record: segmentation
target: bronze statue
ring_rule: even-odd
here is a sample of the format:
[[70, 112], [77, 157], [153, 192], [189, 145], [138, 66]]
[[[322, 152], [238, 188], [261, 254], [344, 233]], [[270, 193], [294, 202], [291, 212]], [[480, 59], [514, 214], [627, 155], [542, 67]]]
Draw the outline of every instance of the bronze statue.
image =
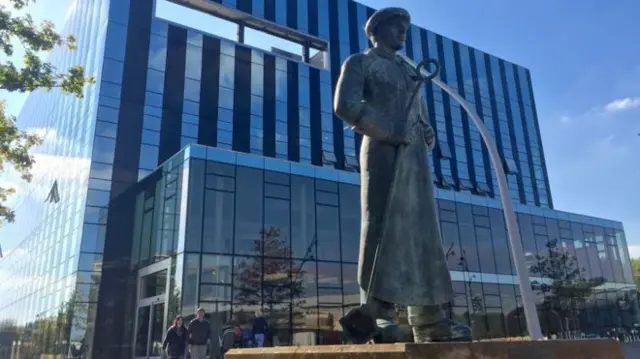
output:
[[410, 22], [410, 14], [402, 8], [386, 8], [375, 12], [366, 23], [364, 30], [375, 46], [362, 54], [352, 55], [344, 62], [335, 92], [334, 109], [337, 115], [363, 136], [360, 152], [362, 225], [358, 276], [364, 304], [341, 319], [347, 341], [352, 343], [401, 341], [402, 335], [393, 320], [395, 305], [406, 305], [415, 342], [471, 340], [470, 328], [447, 319], [442, 306], [452, 300], [453, 292], [451, 280], [441, 241], [429, 156], [436, 143], [435, 134], [429, 123], [427, 107], [421, 97], [415, 96], [426, 79], [399, 57], [397, 51], [403, 47]]

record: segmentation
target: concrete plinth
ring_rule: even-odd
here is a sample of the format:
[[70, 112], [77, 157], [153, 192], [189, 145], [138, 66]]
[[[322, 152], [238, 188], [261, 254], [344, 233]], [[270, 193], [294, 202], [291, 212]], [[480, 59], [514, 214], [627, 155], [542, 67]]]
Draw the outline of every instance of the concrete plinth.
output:
[[225, 355], [225, 359], [398, 359], [625, 359], [623, 348], [621, 344], [612, 340], [581, 340], [567, 341], [557, 340], [555, 341], [540, 341], [536, 342], [526, 341], [495, 341], [468, 343], [417, 344], [355, 345], [310, 346], [300, 347], [283, 347], [252, 349], [233, 349]]

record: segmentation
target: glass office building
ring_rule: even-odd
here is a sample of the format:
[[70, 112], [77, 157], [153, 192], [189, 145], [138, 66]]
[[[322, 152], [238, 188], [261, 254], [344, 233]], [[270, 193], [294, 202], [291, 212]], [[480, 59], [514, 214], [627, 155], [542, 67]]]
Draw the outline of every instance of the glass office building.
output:
[[[267, 317], [272, 327], [268, 340], [273, 345], [327, 344], [341, 342], [339, 316], [359, 302], [356, 269], [360, 224], [358, 154], [361, 138], [346, 128], [332, 113], [332, 90], [343, 59], [370, 46], [361, 28], [374, 10], [351, 0], [287, 0], [187, 1], [77, 0], [69, 13], [67, 30], [80, 39], [79, 52], [55, 52], [51, 60], [60, 66], [81, 63], [98, 79], [81, 100], [62, 96], [57, 92], [31, 94], [20, 116], [20, 124], [45, 135], [33, 183], [20, 187], [15, 202], [17, 221], [0, 229], [6, 256], [0, 262], [0, 358], [21, 358], [42, 354], [60, 354], [98, 358], [157, 357], [163, 332], [176, 314], [191, 316], [198, 307], [205, 307], [214, 326], [232, 319], [246, 328], [256, 311]], [[518, 215], [530, 276], [539, 283], [554, 284], [543, 268], [558, 253], [570, 254], [562, 273], [574, 273], [574, 291], [560, 309], [549, 299], [554, 294], [537, 291], [542, 328], [546, 334], [572, 332], [599, 335], [612, 328], [632, 328], [637, 321], [637, 302], [622, 223], [553, 210], [529, 70], [419, 27], [411, 26], [404, 54], [414, 59], [437, 58], [443, 63], [442, 78], [475, 105], [499, 148]], [[440, 90], [427, 84], [424, 90], [438, 144], [432, 160], [444, 246], [457, 293], [449, 308], [451, 316], [472, 326], [477, 338], [525, 335], [526, 330], [494, 173], [479, 134], [458, 105]], [[398, 308], [399, 322], [406, 324], [404, 311]]]

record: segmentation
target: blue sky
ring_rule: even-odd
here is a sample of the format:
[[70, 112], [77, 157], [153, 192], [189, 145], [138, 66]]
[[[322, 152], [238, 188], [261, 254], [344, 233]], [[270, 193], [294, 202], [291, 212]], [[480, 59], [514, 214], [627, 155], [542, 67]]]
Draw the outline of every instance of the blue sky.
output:
[[[404, 7], [410, 11], [416, 24], [466, 44], [524, 66], [531, 70], [554, 203], [557, 209], [623, 221], [632, 255], [640, 257], [640, 192], [636, 186], [640, 183], [640, 62], [640, 48], [636, 39], [640, 29], [637, 17], [640, 12], [640, 2], [633, 0], [600, 1], [594, 0], [540, 0], [536, 1], [514, 0], [421, 0], [361, 0], [364, 4], [377, 8], [391, 5]], [[42, 3], [32, 14], [37, 21], [44, 16], [60, 25], [71, 0], [58, 0], [55, 6], [42, 11]], [[0, 97], [7, 99], [11, 113], [18, 114], [25, 97], [0, 93]]]

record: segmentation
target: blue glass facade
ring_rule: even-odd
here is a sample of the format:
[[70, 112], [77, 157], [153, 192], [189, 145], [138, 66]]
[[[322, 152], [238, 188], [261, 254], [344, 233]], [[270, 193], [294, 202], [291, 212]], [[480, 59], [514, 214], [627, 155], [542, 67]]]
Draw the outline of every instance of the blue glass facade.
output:
[[[180, 314], [190, 318], [198, 307], [204, 307], [214, 320], [222, 322], [232, 319], [245, 329], [251, 328], [251, 314], [261, 310], [272, 325], [270, 342], [274, 345], [329, 344], [340, 343], [340, 327], [334, 320], [359, 303], [360, 293], [356, 275], [360, 228], [359, 203], [359, 177], [357, 173], [196, 145], [192, 145], [176, 155], [138, 185], [136, 218], [132, 249], [132, 268], [144, 268], [171, 258], [175, 266], [169, 297], [170, 317]], [[499, 200], [439, 188], [436, 193], [443, 238], [456, 295], [449, 308], [449, 315], [472, 326], [476, 337], [484, 338], [526, 335], [526, 327], [522, 316], [520, 295]], [[583, 280], [603, 278], [587, 301], [577, 301], [571, 306], [572, 315], [559, 321], [554, 312], [545, 309], [544, 296], [539, 293], [536, 299], [545, 334], [569, 331], [597, 334], [610, 327], [632, 327], [637, 315], [635, 292], [624, 236], [620, 223], [519, 204], [516, 208], [531, 280], [550, 284], [549, 278], [540, 277], [534, 268], [551, 255], [548, 243], [555, 238], [562, 249], [577, 259], [570, 266], [580, 268]], [[398, 319], [406, 333], [410, 333], [405, 315], [401, 310]]]
[[[13, 329], [13, 339], [24, 340], [23, 355], [56, 352], [68, 348], [62, 342], [86, 340], [90, 346], [95, 309], [99, 277], [99, 254], [103, 245], [105, 216], [103, 212], [109, 197], [90, 189], [96, 187], [93, 178], [110, 177], [111, 169], [98, 163], [112, 161], [113, 151], [108, 141], [93, 134], [101, 130], [95, 119], [101, 112], [102, 95], [112, 90], [107, 86], [102, 86], [104, 52], [109, 51], [105, 39], [109, 37], [109, 20], [120, 12], [110, 12], [109, 1], [77, 1], [69, 12], [66, 25], [61, 32], [77, 36], [77, 51], [59, 49], [51, 54], [49, 61], [61, 68], [82, 63], [88, 75], [97, 77], [98, 85], [85, 87], [83, 100], [65, 96], [57, 88], [50, 92], [38, 91], [29, 96], [19, 117], [19, 123], [26, 129], [43, 135], [44, 144], [34, 152], [37, 162], [33, 170], [34, 178], [30, 184], [17, 183], [17, 194], [10, 203], [16, 210], [16, 221], [0, 230], [0, 236], [8, 253], [0, 262], [0, 322]], [[44, 201], [53, 187], [58, 189], [60, 201]], [[9, 355], [11, 346], [3, 343], [0, 356]], [[39, 326], [48, 326], [47, 336], [38, 335]], [[78, 313], [73, 316], [66, 313]]]
[[[225, 318], [259, 308], [279, 308], [277, 343], [335, 343], [337, 325], [326, 323], [357, 303], [355, 277], [359, 224], [358, 155], [361, 139], [332, 113], [332, 90], [344, 58], [371, 46], [361, 28], [374, 10], [351, 0], [271, 0], [202, 1], [199, 11], [163, 1], [77, 0], [66, 29], [79, 39], [79, 51], [52, 53], [52, 61], [58, 65], [83, 64], [98, 80], [81, 101], [55, 92], [31, 94], [20, 116], [20, 124], [45, 135], [33, 183], [17, 189], [17, 222], [0, 229], [6, 256], [0, 262], [0, 321], [16, 340], [10, 352], [53, 354], [84, 352], [94, 358], [142, 356], [138, 334], [136, 270], [171, 257], [171, 288], [181, 293], [167, 299], [167, 314], [190, 313], [200, 304]], [[576, 314], [572, 328], [589, 332], [632, 323], [633, 309], [613, 305], [634, 291], [622, 223], [554, 211], [529, 70], [412, 24], [403, 53], [417, 61], [429, 56], [442, 61], [442, 79], [477, 107], [504, 160], [511, 194], [519, 215], [525, 251], [533, 266], [548, 240], [558, 239], [576, 258], [586, 278], [605, 277], [602, 292]], [[424, 92], [438, 143], [433, 159], [444, 244], [453, 253], [466, 253], [463, 268], [453, 254], [450, 265], [458, 293], [450, 313], [471, 324], [479, 337], [521, 335], [525, 328], [517, 311], [519, 298], [501, 214], [497, 181], [481, 137], [463, 110], [437, 87], [427, 84]], [[305, 270], [304, 305], [290, 292], [288, 299], [252, 298], [235, 283], [234, 267], [266, 266], [270, 259], [290, 277], [308, 261], [315, 270]], [[267, 228], [277, 228], [292, 254], [272, 253], [255, 238]], [[222, 268], [226, 262], [230, 278], [208, 278], [209, 267]], [[43, 202], [55, 182], [60, 192], [60, 203]], [[557, 330], [549, 313], [542, 315], [546, 331]], [[479, 294], [486, 303], [480, 313], [470, 299]], [[262, 279], [255, 281], [264, 294], [271, 282]], [[170, 17], [172, 10], [180, 8], [186, 17]], [[313, 246], [313, 260], [304, 257]], [[291, 308], [304, 307], [304, 316]]]

